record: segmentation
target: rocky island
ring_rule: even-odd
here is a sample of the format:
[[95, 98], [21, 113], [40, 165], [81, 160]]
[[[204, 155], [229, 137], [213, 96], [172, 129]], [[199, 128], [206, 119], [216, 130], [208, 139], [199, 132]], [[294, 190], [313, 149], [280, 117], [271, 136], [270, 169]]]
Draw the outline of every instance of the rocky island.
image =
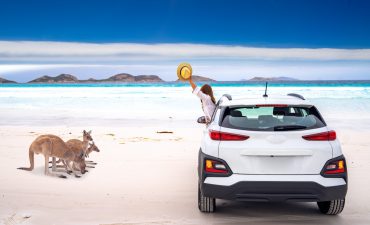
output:
[[28, 82], [29, 83], [76, 83], [80, 81], [74, 76], [69, 74], [61, 74], [55, 77], [48, 76], [46, 75], [35, 79]]
[[17, 82], [5, 79], [0, 77], [0, 83], [2, 84], [5, 83], [3, 84], [8, 83], [17, 83]]
[[[91, 78], [84, 80], [79, 80], [76, 76], [69, 74], [61, 74], [55, 77], [46, 75], [40, 77], [30, 81], [26, 83], [35, 83], [158, 83], [167, 82], [156, 75], [133, 75], [126, 73], [120, 73], [115, 75], [114, 75], [104, 79], [99, 79]], [[243, 79], [238, 82], [264, 82], [268, 81], [272, 82], [277, 81], [297, 81], [299, 80], [289, 77], [263, 77], [257, 76], [250, 79]], [[218, 81], [204, 76], [197, 75], [193, 75], [191, 79], [195, 82], [216, 82]], [[5, 79], [0, 77], [0, 83], [17, 83], [17, 82]], [[180, 80], [176, 80], [175, 82], [180, 82]]]
[[298, 80], [290, 77], [254, 77], [248, 80], [241, 80], [244, 81], [294, 81]]
[[76, 77], [72, 75], [68, 74], [61, 74], [55, 77], [49, 76], [46, 75], [35, 79], [28, 82], [29, 83], [97, 83], [101, 82], [110, 83], [135, 83], [164, 82], [159, 76], [155, 75], [140, 75], [136, 76], [129, 74], [125, 73], [121, 73], [110, 77], [106, 79], [96, 79], [92, 78], [85, 80], [80, 80]]
[[110, 77], [106, 79], [98, 80], [95, 81], [98, 82], [125, 82], [130, 83], [134, 82], [139, 83], [158, 82], [164, 82], [159, 76], [155, 75], [140, 75], [136, 76], [129, 74], [125, 73], [121, 73]]

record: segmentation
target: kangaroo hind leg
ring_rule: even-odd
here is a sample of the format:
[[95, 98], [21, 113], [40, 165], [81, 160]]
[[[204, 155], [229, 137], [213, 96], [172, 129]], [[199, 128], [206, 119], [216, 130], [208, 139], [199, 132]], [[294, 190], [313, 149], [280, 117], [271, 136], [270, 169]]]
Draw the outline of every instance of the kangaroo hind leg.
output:
[[67, 178], [67, 177], [63, 175], [59, 175], [54, 173], [50, 173], [49, 168], [49, 156], [47, 155], [45, 155], [45, 172], [44, 170], [45, 175], [50, 176], [52, 176], [62, 178]]

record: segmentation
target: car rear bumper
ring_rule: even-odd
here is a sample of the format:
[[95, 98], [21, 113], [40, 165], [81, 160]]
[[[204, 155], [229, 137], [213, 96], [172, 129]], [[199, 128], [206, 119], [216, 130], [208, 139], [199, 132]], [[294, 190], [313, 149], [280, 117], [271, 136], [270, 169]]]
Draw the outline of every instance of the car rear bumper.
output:
[[[208, 197], [231, 200], [242, 201], [261, 201], [265, 202], [270, 201], [279, 201], [277, 202], [292, 201], [309, 202], [326, 201], [345, 198], [347, 191], [347, 183], [334, 186], [324, 186], [318, 183], [311, 181], [240, 181], [231, 185], [219, 185], [206, 182], [207, 178], [204, 183], [201, 184], [201, 189], [204, 195]], [[325, 178], [329, 180], [333, 178]]]
[[221, 159], [205, 154], [200, 150], [199, 155], [198, 173], [199, 175], [199, 186], [204, 196], [222, 199], [242, 201], [297, 201], [308, 202], [327, 201], [345, 198], [347, 191], [347, 172], [338, 176], [330, 175], [324, 176], [320, 174], [301, 174], [291, 175], [287, 174], [281, 175], [258, 175], [236, 174], [231, 171], [227, 174], [209, 174], [204, 172], [204, 162], [205, 158], [217, 160], [223, 162], [227, 167], [227, 163]]

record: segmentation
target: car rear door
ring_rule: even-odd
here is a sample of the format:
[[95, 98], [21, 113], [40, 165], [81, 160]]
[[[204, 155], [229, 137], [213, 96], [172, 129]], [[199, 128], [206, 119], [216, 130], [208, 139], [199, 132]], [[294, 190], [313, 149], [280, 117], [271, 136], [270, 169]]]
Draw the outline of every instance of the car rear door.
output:
[[241, 174], [319, 174], [327, 160], [332, 158], [332, 148], [329, 141], [313, 141], [305, 140], [303, 136], [326, 132], [328, 131], [326, 125], [318, 128], [298, 130], [278, 131], [267, 131], [249, 130], [235, 129], [228, 127], [221, 127], [219, 131], [227, 133], [249, 136], [248, 140], [238, 141], [220, 141], [219, 146], [219, 157], [227, 162], [234, 173]]

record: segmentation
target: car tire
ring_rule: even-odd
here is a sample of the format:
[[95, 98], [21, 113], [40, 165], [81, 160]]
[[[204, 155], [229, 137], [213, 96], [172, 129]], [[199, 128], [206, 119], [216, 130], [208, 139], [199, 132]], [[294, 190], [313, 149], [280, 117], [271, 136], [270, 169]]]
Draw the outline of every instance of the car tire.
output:
[[341, 213], [344, 208], [345, 203], [345, 199], [338, 199], [336, 200], [327, 201], [321, 202], [317, 202], [320, 212], [324, 214], [331, 215], [336, 215], [340, 213]]
[[213, 213], [215, 211], [216, 207], [216, 203], [215, 198], [207, 197], [204, 196], [201, 191], [199, 185], [198, 186], [198, 207], [201, 212], [209, 213]]

